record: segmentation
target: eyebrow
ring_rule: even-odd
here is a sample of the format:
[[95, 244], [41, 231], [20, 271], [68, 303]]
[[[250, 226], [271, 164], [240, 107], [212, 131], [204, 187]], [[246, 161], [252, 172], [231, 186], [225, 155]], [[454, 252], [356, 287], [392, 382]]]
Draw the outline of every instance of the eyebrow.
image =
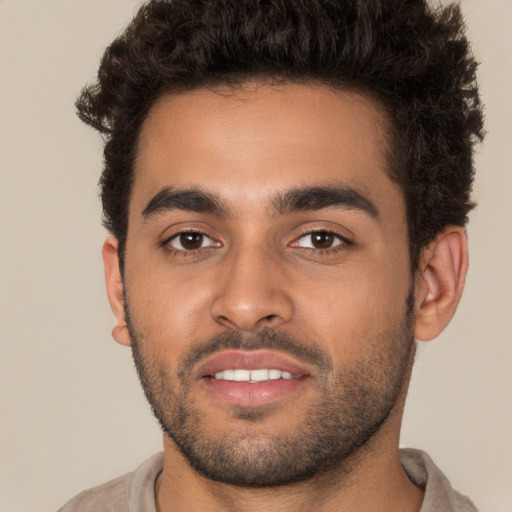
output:
[[378, 209], [372, 201], [364, 196], [354, 188], [345, 186], [312, 186], [314, 187], [296, 188], [276, 197], [273, 202], [273, 206], [277, 214], [287, 214], [295, 211], [310, 210], [318, 210], [333, 207], [338, 207], [359, 210], [374, 218], [379, 218]]
[[[352, 187], [342, 186], [313, 186], [294, 188], [282, 194], [278, 194], [272, 201], [273, 215], [285, 215], [297, 211], [318, 210], [334, 207], [359, 210], [374, 218], [378, 218], [378, 211], [374, 203]], [[229, 217], [228, 208], [223, 205], [221, 200], [215, 195], [197, 188], [181, 190], [176, 190], [171, 187], [164, 187], [149, 201], [142, 212], [143, 218], [148, 220], [160, 214], [177, 209], [180, 210], [211, 214], [225, 218]]]
[[228, 217], [227, 209], [223, 207], [221, 201], [214, 195], [196, 188], [184, 190], [176, 190], [171, 187], [164, 187], [149, 201], [142, 212], [142, 216], [147, 220], [162, 213], [174, 210], [194, 211], [200, 213], [208, 213], [223, 217]]

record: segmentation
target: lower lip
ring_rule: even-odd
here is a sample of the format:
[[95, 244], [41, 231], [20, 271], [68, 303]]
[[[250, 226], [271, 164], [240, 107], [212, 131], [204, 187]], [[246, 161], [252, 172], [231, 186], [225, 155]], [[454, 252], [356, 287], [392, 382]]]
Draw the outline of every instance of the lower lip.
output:
[[241, 381], [231, 381], [206, 377], [202, 379], [208, 391], [228, 404], [242, 406], [257, 406], [269, 404], [295, 393], [298, 389], [302, 387], [307, 378], [307, 376], [291, 379], [279, 379], [261, 382], [252, 383]]

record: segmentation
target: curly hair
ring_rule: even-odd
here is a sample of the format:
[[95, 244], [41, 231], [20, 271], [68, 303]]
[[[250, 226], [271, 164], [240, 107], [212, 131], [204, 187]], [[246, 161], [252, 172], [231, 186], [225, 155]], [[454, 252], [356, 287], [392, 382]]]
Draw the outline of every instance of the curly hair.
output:
[[85, 88], [76, 103], [80, 118], [101, 132], [105, 139], [103, 172], [100, 181], [105, 226], [118, 240], [122, 261], [128, 228], [128, 207], [139, 133], [150, 108], [164, 94], [225, 85], [236, 87], [249, 80], [321, 84], [342, 90], [355, 90], [376, 97], [390, 120], [392, 149], [391, 176], [403, 189], [406, 204], [412, 267], [416, 267], [420, 250], [447, 225], [465, 226], [472, 205], [470, 195], [474, 176], [473, 153], [474, 143], [483, 139], [483, 117], [476, 79], [476, 63], [469, 46], [460, 9], [455, 5], [433, 8], [424, 0], [151, 0], [142, 6], [130, 25], [106, 50], [99, 69], [97, 82]]

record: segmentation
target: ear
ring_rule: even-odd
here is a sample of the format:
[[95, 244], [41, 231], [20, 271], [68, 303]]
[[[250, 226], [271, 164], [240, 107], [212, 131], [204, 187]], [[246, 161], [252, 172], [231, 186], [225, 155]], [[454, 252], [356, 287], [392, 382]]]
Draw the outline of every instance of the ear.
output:
[[115, 341], [122, 345], [131, 346], [131, 340], [125, 318], [124, 308], [123, 285], [119, 264], [118, 241], [113, 235], [108, 236], [103, 245], [102, 254], [104, 264], [106, 287], [110, 305], [115, 317], [115, 324], [112, 330], [112, 335]]
[[422, 341], [428, 341], [438, 336], [449, 323], [455, 312], [463, 292], [468, 266], [468, 256], [467, 239], [464, 229], [458, 226], [448, 226], [437, 235], [435, 239], [424, 248], [420, 257], [420, 264], [415, 277], [415, 293], [416, 305], [415, 338]]

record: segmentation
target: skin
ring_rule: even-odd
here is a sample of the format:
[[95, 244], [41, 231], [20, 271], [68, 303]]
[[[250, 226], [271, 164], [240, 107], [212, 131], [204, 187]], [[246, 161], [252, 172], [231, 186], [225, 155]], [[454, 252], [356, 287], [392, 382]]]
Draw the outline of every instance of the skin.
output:
[[[112, 334], [121, 345], [133, 343], [126, 323], [124, 297], [128, 299], [132, 322], [150, 343], [151, 357], [164, 364], [174, 386], [181, 386], [176, 374], [181, 363], [197, 342], [228, 331], [251, 333], [274, 328], [316, 343], [339, 373], [371, 360], [373, 353], [387, 349], [376, 344], [384, 332], [402, 325], [406, 295], [414, 285], [414, 320], [410, 334], [423, 341], [438, 335], [452, 318], [462, 292], [467, 266], [467, 245], [463, 229], [449, 225], [422, 252], [419, 269], [411, 273], [404, 200], [400, 187], [388, 177], [387, 122], [378, 104], [363, 95], [307, 85], [272, 86], [248, 83], [234, 92], [201, 90], [162, 98], [155, 104], [141, 130], [129, 214], [124, 283], [120, 274], [116, 238], [108, 237], [103, 248], [108, 296], [117, 321]], [[414, 351], [412, 345], [399, 397], [381, 429], [343, 465], [324, 475], [291, 485], [272, 488], [242, 488], [209, 480], [193, 469], [168, 437], [164, 436], [165, 464], [157, 483], [156, 496], [159, 510], [311, 510], [338, 510], [415, 511], [421, 508], [422, 492], [409, 481], [400, 464], [398, 450], [399, 431]], [[272, 404], [271, 410], [256, 424], [233, 420], [233, 407], [213, 397], [200, 386], [191, 389], [195, 407], [207, 420], [208, 436], [219, 437], [243, 432], [264, 443], [272, 443], [272, 434], [295, 433], [310, 404], [319, 398], [315, 387], [309, 382], [298, 391]], [[275, 210], [276, 199], [295, 187], [348, 187], [369, 202], [375, 212], [348, 205], [288, 212]], [[164, 208], [147, 216], [150, 200], [167, 187], [179, 190], [198, 189], [216, 196], [224, 208], [223, 214]], [[206, 234], [198, 251], [188, 251], [177, 236], [184, 229]], [[310, 246], [312, 230], [337, 233], [328, 252]]]

